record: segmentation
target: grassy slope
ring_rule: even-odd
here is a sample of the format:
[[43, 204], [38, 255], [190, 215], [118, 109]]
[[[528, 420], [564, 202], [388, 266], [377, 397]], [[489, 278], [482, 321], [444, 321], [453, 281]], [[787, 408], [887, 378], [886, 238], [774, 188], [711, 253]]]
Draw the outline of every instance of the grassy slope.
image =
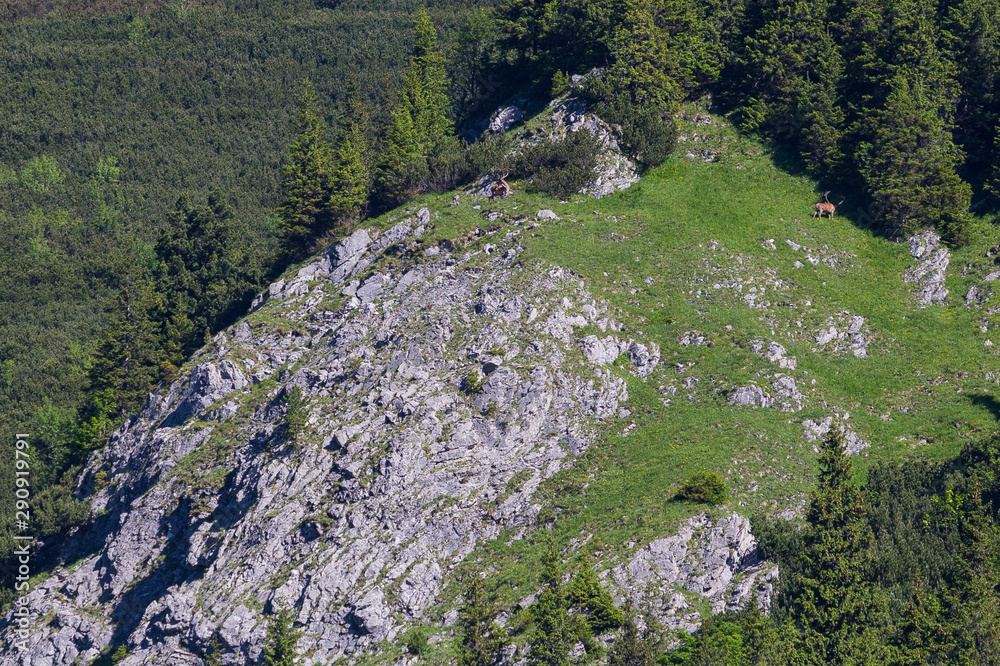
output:
[[[629, 382], [635, 430], [623, 438], [624, 421], [608, 425], [598, 445], [544, 487], [553, 529], [507, 545], [509, 534], [483, 546], [461, 567], [460, 578], [486, 568], [501, 599], [511, 605], [534, 591], [540, 555], [550, 539], [563, 548], [590, 535], [604, 565], [628, 560], [634, 547], [669, 533], [684, 519], [706, 507], [671, 500], [679, 484], [695, 470], [715, 470], [727, 479], [733, 495], [728, 506], [714, 511], [774, 512], [801, 504], [813, 481], [817, 456], [813, 444], [804, 440], [801, 420], [830, 415], [820, 400], [850, 412], [849, 424], [872, 445], [856, 461], [860, 480], [871, 462], [919, 451], [935, 457], [949, 456], [993, 422], [995, 381], [984, 378], [998, 363], [978, 326], [984, 311], [964, 308], [964, 294], [993, 264], [983, 254], [999, 235], [984, 220], [982, 242], [954, 253], [948, 276], [949, 305], [917, 309], [902, 275], [914, 262], [905, 247], [862, 229], [845, 217], [818, 221], [809, 215], [817, 198], [814, 181], [781, 171], [758, 145], [737, 137], [721, 118], [712, 125], [683, 126], [703, 137], [697, 148], [723, 152], [719, 162], [677, 156], [644, 177], [634, 189], [599, 201], [578, 197], [566, 204], [528, 192], [518, 183], [510, 200], [492, 205], [509, 216], [532, 215], [541, 208], [553, 208], [561, 218], [525, 233], [526, 258], [561, 264], [583, 275], [592, 294], [609, 300], [627, 326], [660, 344], [665, 366], [645, 383], [618, 369]], [[748, 342], [758, 338], [778, 340], [799, 363], [791, 373], [807, 398], [802, 412], [729, 407], [724, 391], [755, 380], [765, 389], [779, 369], [749, 351]], [[818, 351], [813, 336], [832, 314], [846, 310], [866, 318], [873, 338], [867, 359]], [[743, 254], [742, 277], [771, 275], [784, 282], [780, 294], [767, 290], [772, 305], [765, 312], [749, 308], [733, 291], [711, 289], [703, 262], [733, 266]], [[491, 204], [464, 196], [459, 207], [447, 207], [451, 194], [420, 201], [441, 214], [434, 233], [453, 240], [486, 223], [480, 216]], [[786, 238], [842, 259], [838, 271], [823, 263], [813, 266], [785, 243]], [[710, 347], [682, 347], [677, 340], [687, 330], [699, 330], [715, 343]], [[663, 405], [660, 385], [678, 387], [669, 406]], [[680, 381], [691, 375], [701, 380], [694, 391], [683, 390]], [[694, 364], [683, 373], [676, 372], [677, 363]], [[459, 595], [461, 585], [451, 585], [447, 594]], [[774, 238], [776, 251], [761, 245]], [[467, 245], [473, 250], [489, 238]], [[967, 278], [961, 268], [972, 265]]]

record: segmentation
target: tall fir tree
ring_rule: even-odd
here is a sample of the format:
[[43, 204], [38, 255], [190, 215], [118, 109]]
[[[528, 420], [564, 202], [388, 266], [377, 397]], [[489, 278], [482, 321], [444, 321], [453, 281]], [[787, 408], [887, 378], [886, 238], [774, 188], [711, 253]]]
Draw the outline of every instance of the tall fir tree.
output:
[[843, 436], [834, 429], [823, 442], [820, 460], [821, 469], [806, 518], [808, 524], [801, 567], [796, 576], [796, 594], [792, 602], [792, 613], [798, 628], [798, 650], [802, 664], [886, 664], [887, 652], [880, 637], [884, 632], [886, 617], [885, 602], [873, 587], [868, 576], [869, 549], [872, 536], [861, 491], [853, 484], [851, 463], [844, 450]]
[[855, 158], [878, 217], [891, 232], [899, 236], [925, 225], [937, 225], [952, 242], [960, 244], [966, 241], [967, 213], [971, 197], [971, 188], [958, 176], [957, 169], [962, 162], [963, 154], [953, 141], [949, 123], [940, 113], [940, 103], [914, 72], [909, 78], [900, 72], [892, 82], [892, 89], [882, 109], [875, 113], [871, 140], [860, 143]]
[[945, 592], [945, 602], [951, 612], [955, 628], [952, 632], [958, 643], [951, 663], [977, 663], [989, 664], [1000, 663], [1000, 603], [997, 598], [1000, 587], [1000, 536], [995, 528], [992, 507], [985, 506], [982, 499], [983, 490], [980, 479], [973, 479], [953, 511], [962, 545], [955, 559], [957, 564], [955, 579]]
[[157, 262], [154, 274], [156, 289], [164, 295], [155, 317], [163, 326], [164, 360], [172, 366], [180, 366], [186, 357], [204, 343], [206, 336], [217, 331], [242, 313], [251, 298], [255, 295], [266, 272], [267, 259], [250, 256], [247, 239], [241, 234], [232, 205], [213, 193], [205, 205], [195, 205], [183, 196], [168, 217], [167, 227], [162, 231], [155, 247]]
[[569, 621], [565, 592], [561, 581], [562, 577], [558, 554], [554, 546], [550, 546], [543, 559], [542, 591], [531, 608], [532, 629], [529, 637], [530, 648], [528, 659], [529, 666], [569, 666], [569, 649], [576, 640]]
[[102, 403], [96, 406], [102, 414], [122, 417], [140, 408], [158, 377], [159, 358], [158, 329], [151, 315], [158, 303], [158, 296], [149, 280], [134, 268], [123, 280], [107, 332], [100, 341], [91, 370], [92, 388]]
[[370, 129], [367, 113], [361, 101], [356, 81], [352, 77], [348, 90], [347, 101], [338, 121], [339, 136], [333, 155], [333, 162], [330, 177], [329, 211], [340, 227], [349, 227], [363, 218], [366, 213], [373, 184], [371, 147], [365, 135]]
[[426, 177], [428, 170], [426, 154], [422, 151], [412, 117], [406, 105], [399, 104], [392, 111], [386, 133], [378, 168], [376, 185], [385, 206], [390, 207], [406, 201], [417, 193], [417, 185], [422, 178]]
[[624, 0], [624, 12], [609, 42], [614, 61], [606, 75], [615, 88], [628, 94], [633, 104], [652, 107], [662, 112], [673, 112], [679, 103], [717, 78], [721, 65], [719, 45], [714, 39], [702, 5], [692, 0]]
[[500, 661], [507, 644], [505, 630], [496, 623], [496, 610], [489, 602], [481, 580], [477, 577], [466, 590], [465, 601], [459, 616], [460, 633], [458, 639], [458, 666], [492, 666]]
[[608, 655], [607, 666], [653, 666], [656, 662], [656, 654], [655, 647], [649, 637], [639, 630], [630, 607], [625, 611], [620, 633], [613, 643]]
[[430, 172], [431, 158], [441, 152], [452, 136], [453, 124], [449, 116], [450, 104], [448, 93], [449, 86], [444, 57], [438, 45], [436, 31], [425, 9], [421, 9], [416, 20], [414, 44], [400, 96], [390, 114], [378, 170], [376, 184], [384, 205], [391, 206], [402, 202], [424, 189]]
[[683, 90], [676, 76], [678, 65], [678, 53], [672, 49], [656, 19], [653, 6], [644, 0], [626, 0], [624, 19], [616, 31], [612, 43], [612, 50], [615, 60], [608, 74], [609, 79], [616, 90], [627, 96], [629, 102], [634, 105], [651, 107], [664, 112], [672, 112], [683, 96]]
[[969, 156], [969, 160], [980, 166], [995, 164], [993, 145], [994, 131], [1000, 121], [1000, 0], [962, 0], [945, 5], [942, 38], [947, 59], [955, 64], [957, 80], [962, 92], [957, 104], [955, 122], [958, 132], [957, 138]]
[[448, 94], [450, 83], [447, 75], [445, 58], [438, 44], [437, 33], [426, 9], [422, 8], [418, 13], [415, 25], [414, 45], [403, 90], [403, 103], [407, 108], [413, 121], [418, 143], [425, 154], [435, 145], [453, 133], [453, 123], [450, 118], [450, 101]]
[[299, 98], [298, 137], [289, 147], [289, 163], [283, 166], [285, 197], [284, 202], [279, 211], [282, 223], [291, 244], [301, 246], [307, 239], [324, 231], [330, 224], [329, 201], [333, 160], [333, 151], [326, 134], [327, 128], [311, 80], [305, 79]]
[[742, 47], [737, 50], [735, 65], [730, 71], [732, 78], [726, 85], [736, 87], [730, 96], [743, 99], [738, 110], [742, 127], [747, 130], [759, 130], [780, 140], [798, 144], [806, 166], [816, 173], [823, 173], [839, 167], [842, 157], [840, 143], [844, 116], [838, 105], [843, 68], [842, 57], [831, 28], [834, 3], [830, 0], [811, 2], [800, 0], [768, 0], [755, 6], [747, 19], [747, 36]]
[[566, 593], [567, 602], [578, 609], [585, 618], [593, 634], [598, 634], [621, 627], [625, 619], [624, 613], [615, 606], [610, 595], [601, 584], [597, 574], [593, 569], [589, 557], [584, 557], [581, 562], [581, 568], [567, 588]]

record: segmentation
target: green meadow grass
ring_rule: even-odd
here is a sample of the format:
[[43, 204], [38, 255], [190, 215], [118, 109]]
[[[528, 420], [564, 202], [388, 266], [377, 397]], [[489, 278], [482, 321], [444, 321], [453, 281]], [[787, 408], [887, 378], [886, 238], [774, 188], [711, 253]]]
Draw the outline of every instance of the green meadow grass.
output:
[[[492, 226], [481, 213], [501, 209], [508, 219], [552, 208], [561, 218], [522, 233], [525, 264], [538, 260], [567, 267], [582, 275], [592, 296], [606, 300], [630, 336], [660, 344], [663, 366], [644, 383], [619, 366], [614, 370], [629, 383], [631, 417], [604, 425], [596, 444], [539, 490], [544, 503], [540, 529], [517, 541], [509, 533], [481, 546], [458, 568], [458, 581], [488, 570], [490, 585], [509, 606], [535, 591], [541, 554], [551, 541], [572, 561], [587, 549], [606, 567], [628, 560], [636, 547], [672, 533], [680, 523], [694, 514], [774, 513], [803, 504], [814, 481], [818, 456], [813, 443], [804, 440], [802, 420], [831, 414], [821, 401], [850, 413], [849, 425], [872, 445], [855, 459], [859, 483], [871, 463], [919, 453], [938, 458], [954, 455], [964, 443], [992, 429], [1000, 403], [992, 402], [998, 385], [985, 374], [1000, 369], [993, 347], [983, 347], [991, 334], [977, 330], [985, 310], [964, 307], [964, 294], [993, 264], [983, 254], [1000, 237], [990, 220], [979, 220], [981, 241], [953, 252], [947, 286], [951, 290], [948, 305], [918, 309], [902, 274], [915, 263], [905, 246], [868, 231], [850, 218], [851, 201], [834, 220], [811, 218], [818, 187], [815, 181], [780, 169], [762, 146], [738, 135], [717, 116], [712, 126], [697, 125], [701, 143], [681, 142], [677, 156], [647, 174], [630, 190], [598, 200], [579, 195], [566, 203], [526, 191], [526, 183], [514, 183], [514, 195], [501, 203], [462, 196], [458, 206], [449, 207], [453, 194], [424, 197], [407, 209], [427, 206], [435, 213], [434, 228], [425, 241], [468, 238], [470, 230]], [[779, 371], [792, 375], [805, 395], [805, 408], [799, 412], [729, 407], [724, 391], [756, 380], [765, 390]], [[712, 290], [703, 280], [705, 259], [730, 270], [736, 256], [743, 257], [745, 277], [768, 275], [784, 284], [779, 291], [767, 290], [768, 311], [753, 310], [727, 290]], [[872, 337], [866, 359], [818, 350], [813, 336], [830, 315], [844, 311], [864, 317]], [[682, 481], [698, 470], [718, 472], [728, 483], [730, 502], [716, 509], [673, 499]], [[748, 345], [753, 339], [778, 340], [797, 361], [797, 371], [784, 371], [750, 352]], [[812, 265], [785, 243], [786, 239], [840, 258], [842, 266]], [[712, 347], [681, 347], [677, 338], [692, 329], [712, 339]], [[679, 383], [687, 375], [699, 378], [695, 402], [688, 402]], [[718, 162], [684, 156], [689, 147], [721, 152]], [[661, 383], [679, 387], [668, 407], [662, 403]], [[375, 221], [382, 228], [407, 214], [397, 210]], [[444, 612], [463, 587], [453, 583], [447, 588]], [[635, 430], [622, 437], [624, 427], [634, 420]], [[678, 374], [676, 364], [692, 365]], [[763, 247], [773, 238], [776, 250]]]

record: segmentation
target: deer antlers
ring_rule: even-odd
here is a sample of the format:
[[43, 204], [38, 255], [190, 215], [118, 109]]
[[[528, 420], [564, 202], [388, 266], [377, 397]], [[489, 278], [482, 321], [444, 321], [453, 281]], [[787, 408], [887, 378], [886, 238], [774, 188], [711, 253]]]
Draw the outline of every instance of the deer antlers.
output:
[[509, 172], [504, 172], [499, 179], [500, 182], [493, 185], [490, 190], [490, 198], [492, 199], [498, 197], [506, 199], [511, 192], [511, 186], [504, 180], [509, 176]]

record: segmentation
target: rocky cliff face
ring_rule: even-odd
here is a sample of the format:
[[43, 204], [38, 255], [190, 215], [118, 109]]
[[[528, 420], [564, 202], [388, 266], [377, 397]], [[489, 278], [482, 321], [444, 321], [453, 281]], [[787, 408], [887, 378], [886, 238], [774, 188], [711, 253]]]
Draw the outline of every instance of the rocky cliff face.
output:
[[[128, 646], [128, 664], [197, 664], [214, 638], [221, 642], [227, 663], [252, 663], [260, 657], [267, 612], [288, 607], [303, 633], [297, 649], [313, 664], [368, 653], [434, 608], [451, 571], [481, 541], [512, 529], [517, 539], [532, 529], [541, 507], [535, 489], [592, 443], [599, 422], [628, 416], [626, 383], [606, 366], [620, 358], [640, 378], [660, 364], [658, 347], [625, 330], [579, 277], [561, 268], [521, 262], [517, 225], [499, 229], [479, 253], [454, 254], [448, 244], [429, 246], [421, 237], [432, 216], [426, 209], [383, 233], [360, 230], [261, 295], [247, 319], [220, 334], [193, 358], [179, 380], [151, 396], [143, 412], [129, 420], [87, 464], [78, 491], [92, 499], [96, 519], [60, 545], [69, 565], [36, 586], [30, 598], [34, 629], [27, 652], [4, 651], [0, 664], [68, 664], [89, 662], [106, 650]], [[663, 596], [662, 613], [691, 628], [698, 622], [675, 592], [678, 585], [711, 601], [719, 610], [746, 602], [751, 587], [767, 594], [774, 571], [759, 564], [747, 521], [735, 515], [714, 525], [701, 518], [639, 550], [634, 560], [604, 574], [624, 598], [654, 587]], [[307, 399], [307, 425], [293, 442], [287, 430], [285, 396], [296, 385]], [[585, 326], [601, 334], [585, 336], [574, 331]]]

